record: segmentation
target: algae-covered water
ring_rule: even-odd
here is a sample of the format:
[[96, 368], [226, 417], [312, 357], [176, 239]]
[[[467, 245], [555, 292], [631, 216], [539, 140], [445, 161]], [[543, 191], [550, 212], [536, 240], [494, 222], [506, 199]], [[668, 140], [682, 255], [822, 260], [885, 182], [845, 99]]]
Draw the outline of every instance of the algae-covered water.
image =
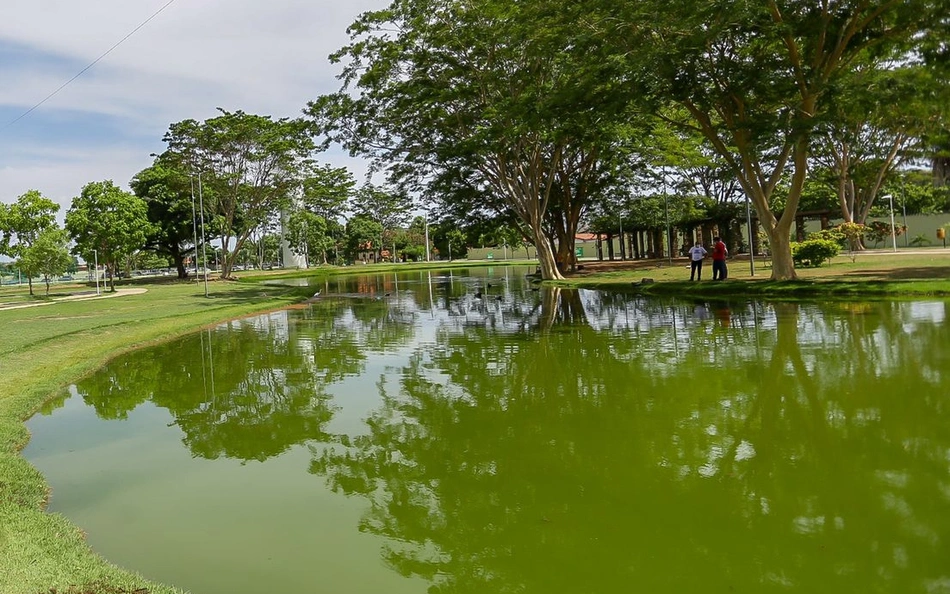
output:
[[45, 474], [53, 488], [50, 510], [65, 514], [85, 530], [92, 547], [117, 564], [195, 592], [561, 593], [666, 592], [950, 592], [950, 303], [943, 301], [797, 304], [663, 300], [613, 293], [538, 288], [525, 282], [523, 269], [495, 268], [462, 272], [393, 274], [321, 281], [320, 295], [301, 307], [229, 323], [117, 359], [28, 423], [34, 437], [24, 454]]

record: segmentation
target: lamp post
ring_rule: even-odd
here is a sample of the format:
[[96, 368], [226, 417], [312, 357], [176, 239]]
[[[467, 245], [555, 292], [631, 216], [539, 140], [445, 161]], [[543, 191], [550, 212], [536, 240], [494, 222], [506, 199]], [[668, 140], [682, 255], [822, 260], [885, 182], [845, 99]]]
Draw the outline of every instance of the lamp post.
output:
[[890, 215], [891, 229], [893, 250], [896, 254], [897, 251], [896, 238], [896, 231], [894, 218], [893, 197], [890, 193], [883, 197], [889, 199], [890, 209]]
[[209, 297], [208, 284], [208, 264], [206, 250], [205, 228], [203, 202], [203, 196], [201, 176], [202, 171], [198, 170], [199, 205], [201, 225], [201, 229], [202, 251], [204, 263], [204, 293], [205, 297]]
[[749, 238], [750, 273], [750, 277], [755, 275], [754, 253], [754, 247], [753, 230], [751, 220], [751, 215], [750, 200], [748, 195], [746, 192], [746, 204], [747, 226], [747, 231]]
[[668, 243], [667, 247], [668, 255], [668, 264], [672, 266], [673, 238], [669, 220], [668, 197], [667, 193], [664, 191], [665, 218]]
[[101, 294], [100, 291], [98, 271], [98, 263], [97, 250], [93, 248], [94, 256], [94, 263], [95, 269], [94, 274], [96, 285], [96, 293], [98, 297]]
[[194, 188], [194, 177], [192, 174], [191, 179], [191, 196], [193, 215], [193, 224], [194, 242], [195, 250], [194, 261], [195, 277], [196, 283], [199, 282], [198, 259], [198, 243], [197, 220], [196, 206]]
[[425, 227], [425, 252], [426, 262], [430, 261], [429, 231], [429, 226], [428, 219], [426, 212], [424, 223]]
[[619, 218], [619, 254], [618, 254], [621, 261], [625, 260], [625, 255], [624, 238], [622, 220], [623, 216], [621, 211]]

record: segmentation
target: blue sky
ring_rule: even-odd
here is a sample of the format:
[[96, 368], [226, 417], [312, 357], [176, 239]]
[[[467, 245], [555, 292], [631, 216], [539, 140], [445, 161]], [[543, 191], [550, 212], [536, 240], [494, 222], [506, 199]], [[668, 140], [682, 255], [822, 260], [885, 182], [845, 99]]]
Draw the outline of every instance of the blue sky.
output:
[[[216, 115], [216, 107], [284, 117], [298, 116], [308, 100], [338, 88], [338, 66], [328, 64], [327, 55], [347, 42], [346, 28], [361, 11], [383, 8], [387, 0], [269, 0], [178, 0], [87, 72], [37, 110], [14, 124], [9, 123], [63, 84], [165, 4], [168, 0], [4, 0], [0, 25], [0, 177], [0, 201], [10, 203], [27, 190], [35, 188], [62, 205], [60, 219], [85, 182], [110, 179], [125, 187], [133, 175], [151, 163], [150, 153], [163, 151], [162, 136], [170, 123], [190, 118], [202, 120]], [[335, 165], [350, 167], [359, 178], [365, 171], [365, 165], [334, 149], [320, 158]]]

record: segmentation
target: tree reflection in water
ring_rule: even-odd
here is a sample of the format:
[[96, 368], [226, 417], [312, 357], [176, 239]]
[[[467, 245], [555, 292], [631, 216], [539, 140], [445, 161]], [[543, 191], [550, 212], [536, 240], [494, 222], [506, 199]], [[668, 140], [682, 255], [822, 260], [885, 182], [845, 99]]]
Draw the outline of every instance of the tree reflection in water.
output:
[[[420, 348], [405, 367], [397, 391], [380, 382], [382, 406], [367, 419], [368, 433], [332, 448], [315, 448], [311, 472], [327, 476], [334, 489], [365, 497], [372, 505], [359, 528], [399, 543], [384, 550], [386, 561], [398, 572], [432, 579], [432, 592], [789, 591], [932, 591], [948, 585], [950, 514], [946, 452], [950, 449], [944, 384], [948, 349], [945, 323], [908, 325], [902, 305], [881, 303], [851, 312], [847, 304], [802, 309], [796, 304], [707, 304], [711, 316], [695, 318], [696, 304], [642, 300], [546, 289], [533, 313], [517, 316], [511, 333], [468, 322], [441, 325], [436, 344]], [[595, 327], [622, 318], [635, 321], [617, 333]]]
[[[310, 470], [341, 492], [365, 498], [370, 506], [359, 529], [388, 538], [383, 557], [400, 574], [428, 577], [433, 592], [591, 593], [634, 590], [669, 592], [941, 592], [950, 587], [950, 468], [950, 414], [945, 387], [950, 363], [947, 303], [832, 303], [809, 305], [645, 299], [623, 294], [520, 287], [507, 279], [488, 294], [486, 282], [447, 275], [391, 285], [369, 280], [348, 290], [370, 292], [369, 298], [317, 300], [303, 310], [230, 323], [162, 350], [132, 353], [76, 386], [81, 396], [105, 418], [122, 418], [146, 400], [169, 410], [194, 456], [262, 461], [303, 443], [313, 452]], [[379, 354], [399, 363], [378, 378], [379, 402], [359, 435], [335, 435], [327, 429], [338, 405], [330, 387], [366, 373]]]
[[223, 456], [244, 461], [262, 461], [285, 452], [294, 445], [331, 439], [323, 430], [334, 414], [326, 386], [364, 371], [367, 344], [380, 349], [411, 339], [413, 325], [380, 320], [391, 315], [385, 305], [369, 301], [329, 301], [311, 304], [306, 314], [292, 324], [286, 312], [231, 322], [172, 344], [157, 356], [154, 350], [135, 351], [107, 365], [103, 370], [76, 384], [77, 391], [104, 419], [120, 419], [146, 400], [169, 411], [184, 434], [183, 440], [194, 456], [213, 459]]

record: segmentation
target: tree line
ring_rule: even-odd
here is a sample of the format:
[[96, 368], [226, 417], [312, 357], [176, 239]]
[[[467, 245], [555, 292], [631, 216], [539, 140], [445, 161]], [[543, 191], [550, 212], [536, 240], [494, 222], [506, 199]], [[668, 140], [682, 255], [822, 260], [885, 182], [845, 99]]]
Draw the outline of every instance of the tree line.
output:
[[[792, 225], [803, 211], [833, 211], [847, 223], [861, 224], [881, 212], [880, 196], [899, 195], [909, 212], [947, 211], [949, 206], [950, 136], [947, 131], [950, 19], [938, 0], [806, 2], [802, 0], [612, 1], [394, 0], [387, 9], [362, 13], [349, 29], [351, 42], [330, 57], [340, 68], [341, 90], [310, 101], [299, 118], [282, 118], [227, 111], [205, 121], [187, 120], [172, 124], [165, 136], [166, 150], [132, 180], [130, 194], [105, 181], [88, 184], [65, 217], [75, 253], [87, 260], [95, 254], [112, 269], [143, 248], [171, 259], [182, 277], [186, 258], [211, 240], [198, 238], [197, 221], [218, 242], [214, 251], [224, 278], [255, 252], [259, 263], [278, 226], [285, 229], [294, 251], [309, 264], [423, 257], [429, 247], [441, 256], [462, 256], [467, 244], [534, 244], [544, 279], [558, 278], [575, 264], [574, 237], [583, 230], [609, 234], [637, 229], [658, 230], [668, 225], [690, 234], [699, 223], [726, 229], [749, 207], [769, 243], [773, 279], [796, 278], [791, 245]], [[319, 163], [315, 156], [335, 142], [370, 161], [386, 183], [358, 186], [350, 172]], [[4, 215], [4, 251], [20, 258], [38, 239], [49, 218], [41, 208], [38, 227], [22, 226], [15, 214]]]

